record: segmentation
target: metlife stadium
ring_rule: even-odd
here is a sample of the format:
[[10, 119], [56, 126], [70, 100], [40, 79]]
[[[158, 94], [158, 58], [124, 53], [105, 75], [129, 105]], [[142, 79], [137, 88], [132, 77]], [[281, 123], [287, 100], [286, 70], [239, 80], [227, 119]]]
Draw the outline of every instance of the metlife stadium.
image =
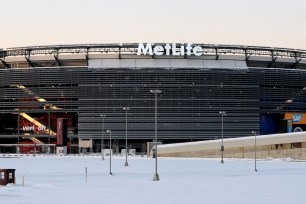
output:
[[219, 139], [223, 130], [225, 138], [250, 136], [253, 130], [262, 135], [281, 132], [305, 130], [306, 113], [306, 50], [301, 50], [265, 47], [224, 45], [159, 43], [137, 43], [133, 44], [104, 44], [70, 45], [23, 47], [0, 50], [0, 143], [5, 144], [30, 143], [37, 142], [54, 144], [58, 118], [68, 118], [68, 141], [77, 147], [78, 139], [93, 139], [93, 149], [98, 152], [103, 134], [107, 145], [108, 135], [104, 130], [112, 130], [112, 135], [118, 148], [124, 148], [127, 129], [129, 147], [144, 152], [146, 144], [154, 139], [155, 123], [155, 96], [150, 90], [162, 90], [157, 96], [158, 128], [158, 140], [164, 143]]

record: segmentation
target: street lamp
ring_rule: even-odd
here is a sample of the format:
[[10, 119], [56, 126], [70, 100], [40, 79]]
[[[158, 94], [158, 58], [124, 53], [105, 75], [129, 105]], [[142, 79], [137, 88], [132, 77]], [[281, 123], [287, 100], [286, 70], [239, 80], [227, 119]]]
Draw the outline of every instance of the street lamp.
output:
[[252, 135], [253, 133], [255, 137], [255, 145], [254, 149], [255, 155], [255, 170], [254, 168], [255, 172], [257, 172], [257, 168], [256, 163], [257, 157], [256, 152], [257, 154], [257, 148], [256, 135], [256, 131], [252, 131]]
[[150, 92], [155, 94], [155, 173], [153, 179], [153, 181], [160, 181], [159, 176], [157, 172], [157, 94], [162, 92], [163, 91], [159, 90], [155, 89], [157, 90], [150, 90]]
[[221, 114], [222, 121], [221, 125], [222, 124], [221, 130], [222, 132], [222, 138], [221, 153], [221, 163], [223, 164], [224, 163], [224, 159], [222, 158], [224, 158], [223, 154], [224, 156], [224, 151], [223, 136], [223, 116], [227, 115], [226, 114], [226, 113], [227, 112], [223, 111], [218, 112]]
[[106, 116], [107, 115], [102, 115], [104, 114], [100, 115], [102, 118], [102, 133], [101, 148], [101, 152], [102, 158], [100, 159], [104, 160], [104, 120]]
[[111, 130], [107, 130], [107, 131], [110, 135], [110, 162], [109, 171], [110, 175], [112, 175], [111, 166], [112, 151], [112, 145], [111, 140], [112, 142]]
[[122, 109], [126, 111], [126, 158], [125, 165], [123, 166], [128, 166], [127, 157], [128, 153], [127, 142], [127, 112], [129, 109], [129, 107], [125, 107]]

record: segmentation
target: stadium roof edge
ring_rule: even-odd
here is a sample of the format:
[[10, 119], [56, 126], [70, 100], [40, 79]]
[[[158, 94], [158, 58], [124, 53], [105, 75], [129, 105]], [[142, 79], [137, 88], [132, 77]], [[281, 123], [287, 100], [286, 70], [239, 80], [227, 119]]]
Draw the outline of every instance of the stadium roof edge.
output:
[[[0, 49], [0, 51], [22, 50], [26, 50], [45, 49], [61, 49], [88, 48], [118, 48], [122, 47], [133, 48], [137, 47], [138, 43], [107, 43], [105, 44], [68, 44], [50, 45], [34, 46], [16, 47], [12, 47], [5, 49]], [[301, 52], [306, 53], [306, 50], [301, 49], [285, 48], [277, 47], [257, 46], [237, 45], [215, 44], [210, 44], [194, 43], [194, 45], [196, 45], [200, 46], [204, 48], [225, 49], [252, 49], [268, 51], [278, 51]], [[167, 44], [165, 43], [151, 43], [154, 44]]]
[[[194, 43], [193, 45], [202, 47], [202, 56], [158, 56], [154, 55], [138, 56], [138, 43], [109, 43], [107, 44], [79, 44], [57, 45], [30, 46], [26, 47], [19, 47], [4, 49], [0, 50], [0, 68], [34, 67], [38, 67], [42, 66], [46, 67], [63, 66], [88, 66], [90, 60], [97, 59], [169, 59], [212, 60], [232, 60], [245, 61], [248, 67], [266, 67], [271, 68], [276, 67], [280, 68], [301, 69], [306, 70], [306, 50], [282, 48], [253, 46], [233, 45], [204, 44]], [[168, 43], [151, 43], [154, 45], [159, 45], [164, 46]], [[178, 43], [177, 50], [180, 46], [180, 43]]]

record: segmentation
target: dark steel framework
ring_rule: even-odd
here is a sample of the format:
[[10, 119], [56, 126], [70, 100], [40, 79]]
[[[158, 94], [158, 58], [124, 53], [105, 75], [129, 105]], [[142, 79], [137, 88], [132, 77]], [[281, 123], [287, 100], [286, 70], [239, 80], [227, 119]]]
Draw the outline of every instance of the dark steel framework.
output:
[[[149, 91], [153, 89], [159, 89], [163, 92], [158, 95], [158, 138], [164, 142], [187, 141], [221, 138], [221, 122], [220, 111], [225, 111], [224, 122], [224, 138], [249, 136], [253, 130], [259, 132], [260, 127], [260, 114], [295, 112], [306, 112], [306, 51], [275, 48], [236, 46], [208, 45], [202, 44], [204, 56], [217, 60], [226, 55], [243, 57], [249, 67], [244, 69], [220, 68], [178, 68], [174, 69], [164, 68], [143, 68], [134, 69], [130, 67], [120, 68], [105, 68], [96, 69], [88, 67], [88, 60], [96, 54], [115, 54], [119, 60], [136, 54], [137, 44], [105, 44], [97, 45], [52, 46], [38, 47], [14, 48], [0, 51], [0, 109], [1, 115], [0, 138], [14, 137], [19, 138], [25, 133], [20, 126], [20, 114], [25, 113], [35, 118], [46, 116], [44, 124], [51, 130], [57, 130], [52, 124], [54, 117], [69, 115], [72, 121], [70, 125], [70, 137], [101, 139], [102, 122], [100, 114], [106, 115], [104, 129], [111, 129], [114, 139], [125, 140], [125, 113], [122, 107], [130, 107], [129, 113], [128, 133], [129, 139], [141, 141], [152, 141], [154, 136], [154, 97]], [[45, 133], [41, 133], [34, 136], [40, 137], [53, 138]], [[48, 60], [38, 60], [47, 56]], [[264, 58], [259, 60], [253, 56]]]
[[[11, 48], [4, 50], [0, 50], [0, 57], [1, 67], [10, 68], [23, 66], [15, 63], [8, 63], [5, 59], [9, 57], [17, 57], [15, 56], [23, 57], [27, 67], [65, 66], [66, 65], [71, 65], [76, 66], [78, 60], [74, 60], [71, 64], [72, 59], [68, 60], [61, 60], [60, 57], [69, 54], [81, 55], [83, 56], [82, 60], [79, 60], [79, 64], [87, 65], [91, 54], [95, 54], [99, 53], [106, 54], [117, 54], [119, 59], [123, 58], [128, 55], [136, 55], [137, 51], [137, 43], [131, 44], [97, 44], [75, 45], [38, 46], [28, 47]], [[264, 47], [256, 46], [221, 45], [203, 44], [193, 44], [203, 48], [203, 54], [206, 56], [210, 56], [214, 59], [218, 60], [222, 55], [230, 55], [243, 56], [245, 61], [247, 62], [250, 67], [259, 67], [257, 66], [267, 67], [290, 68], [305, 69], [305, 62], [300, 64], [301, 60], [306, 59], [306, 50], [281, 48]], [[46, 55], [52, 56], [52, 60], [47, 63], [45, 62], [32, 60], [33, 56], [41, 56]], [[289, 58], [293, 60], [288, 63], [283, 63], [277, 61], [283, 58]], [[255, 56], [267, 57], [264, 60], [251, 60]], [[156, 43], [159, 45], [166, 45], [163, 43]], [[187, 55], [183, 57], [187, 58]]]

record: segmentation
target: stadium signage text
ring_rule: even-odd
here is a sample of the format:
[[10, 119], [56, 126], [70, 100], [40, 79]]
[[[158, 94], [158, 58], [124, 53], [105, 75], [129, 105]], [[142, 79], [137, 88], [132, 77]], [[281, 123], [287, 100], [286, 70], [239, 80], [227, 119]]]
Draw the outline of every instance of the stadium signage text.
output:
[[300, 122], [302, 120], [303, 116], [303, 114], [293, 114], [293, 122]]
[[24, 126], [22, 127], [23, 131], [35, 131], [36, 130], [41, 131], [45, 131], [46, 130], [45, 126], [38, 126], [32, 125], [34, 126]]
[[198, 46], [194, 46], [190, 43], [177, 45], [176, 43], [171, 43], [173, 44], [166, 43], [164, 46], [160, 45], [155, 45], [151, 43], [139, 43], [138, 46], [137, 55], [155, 55], [159, 56], [163, 55], [172, 56], [182, 56], [186, 55], [189, 56], [191, 55], [200, 56], [204, 53], [202, 47]]

